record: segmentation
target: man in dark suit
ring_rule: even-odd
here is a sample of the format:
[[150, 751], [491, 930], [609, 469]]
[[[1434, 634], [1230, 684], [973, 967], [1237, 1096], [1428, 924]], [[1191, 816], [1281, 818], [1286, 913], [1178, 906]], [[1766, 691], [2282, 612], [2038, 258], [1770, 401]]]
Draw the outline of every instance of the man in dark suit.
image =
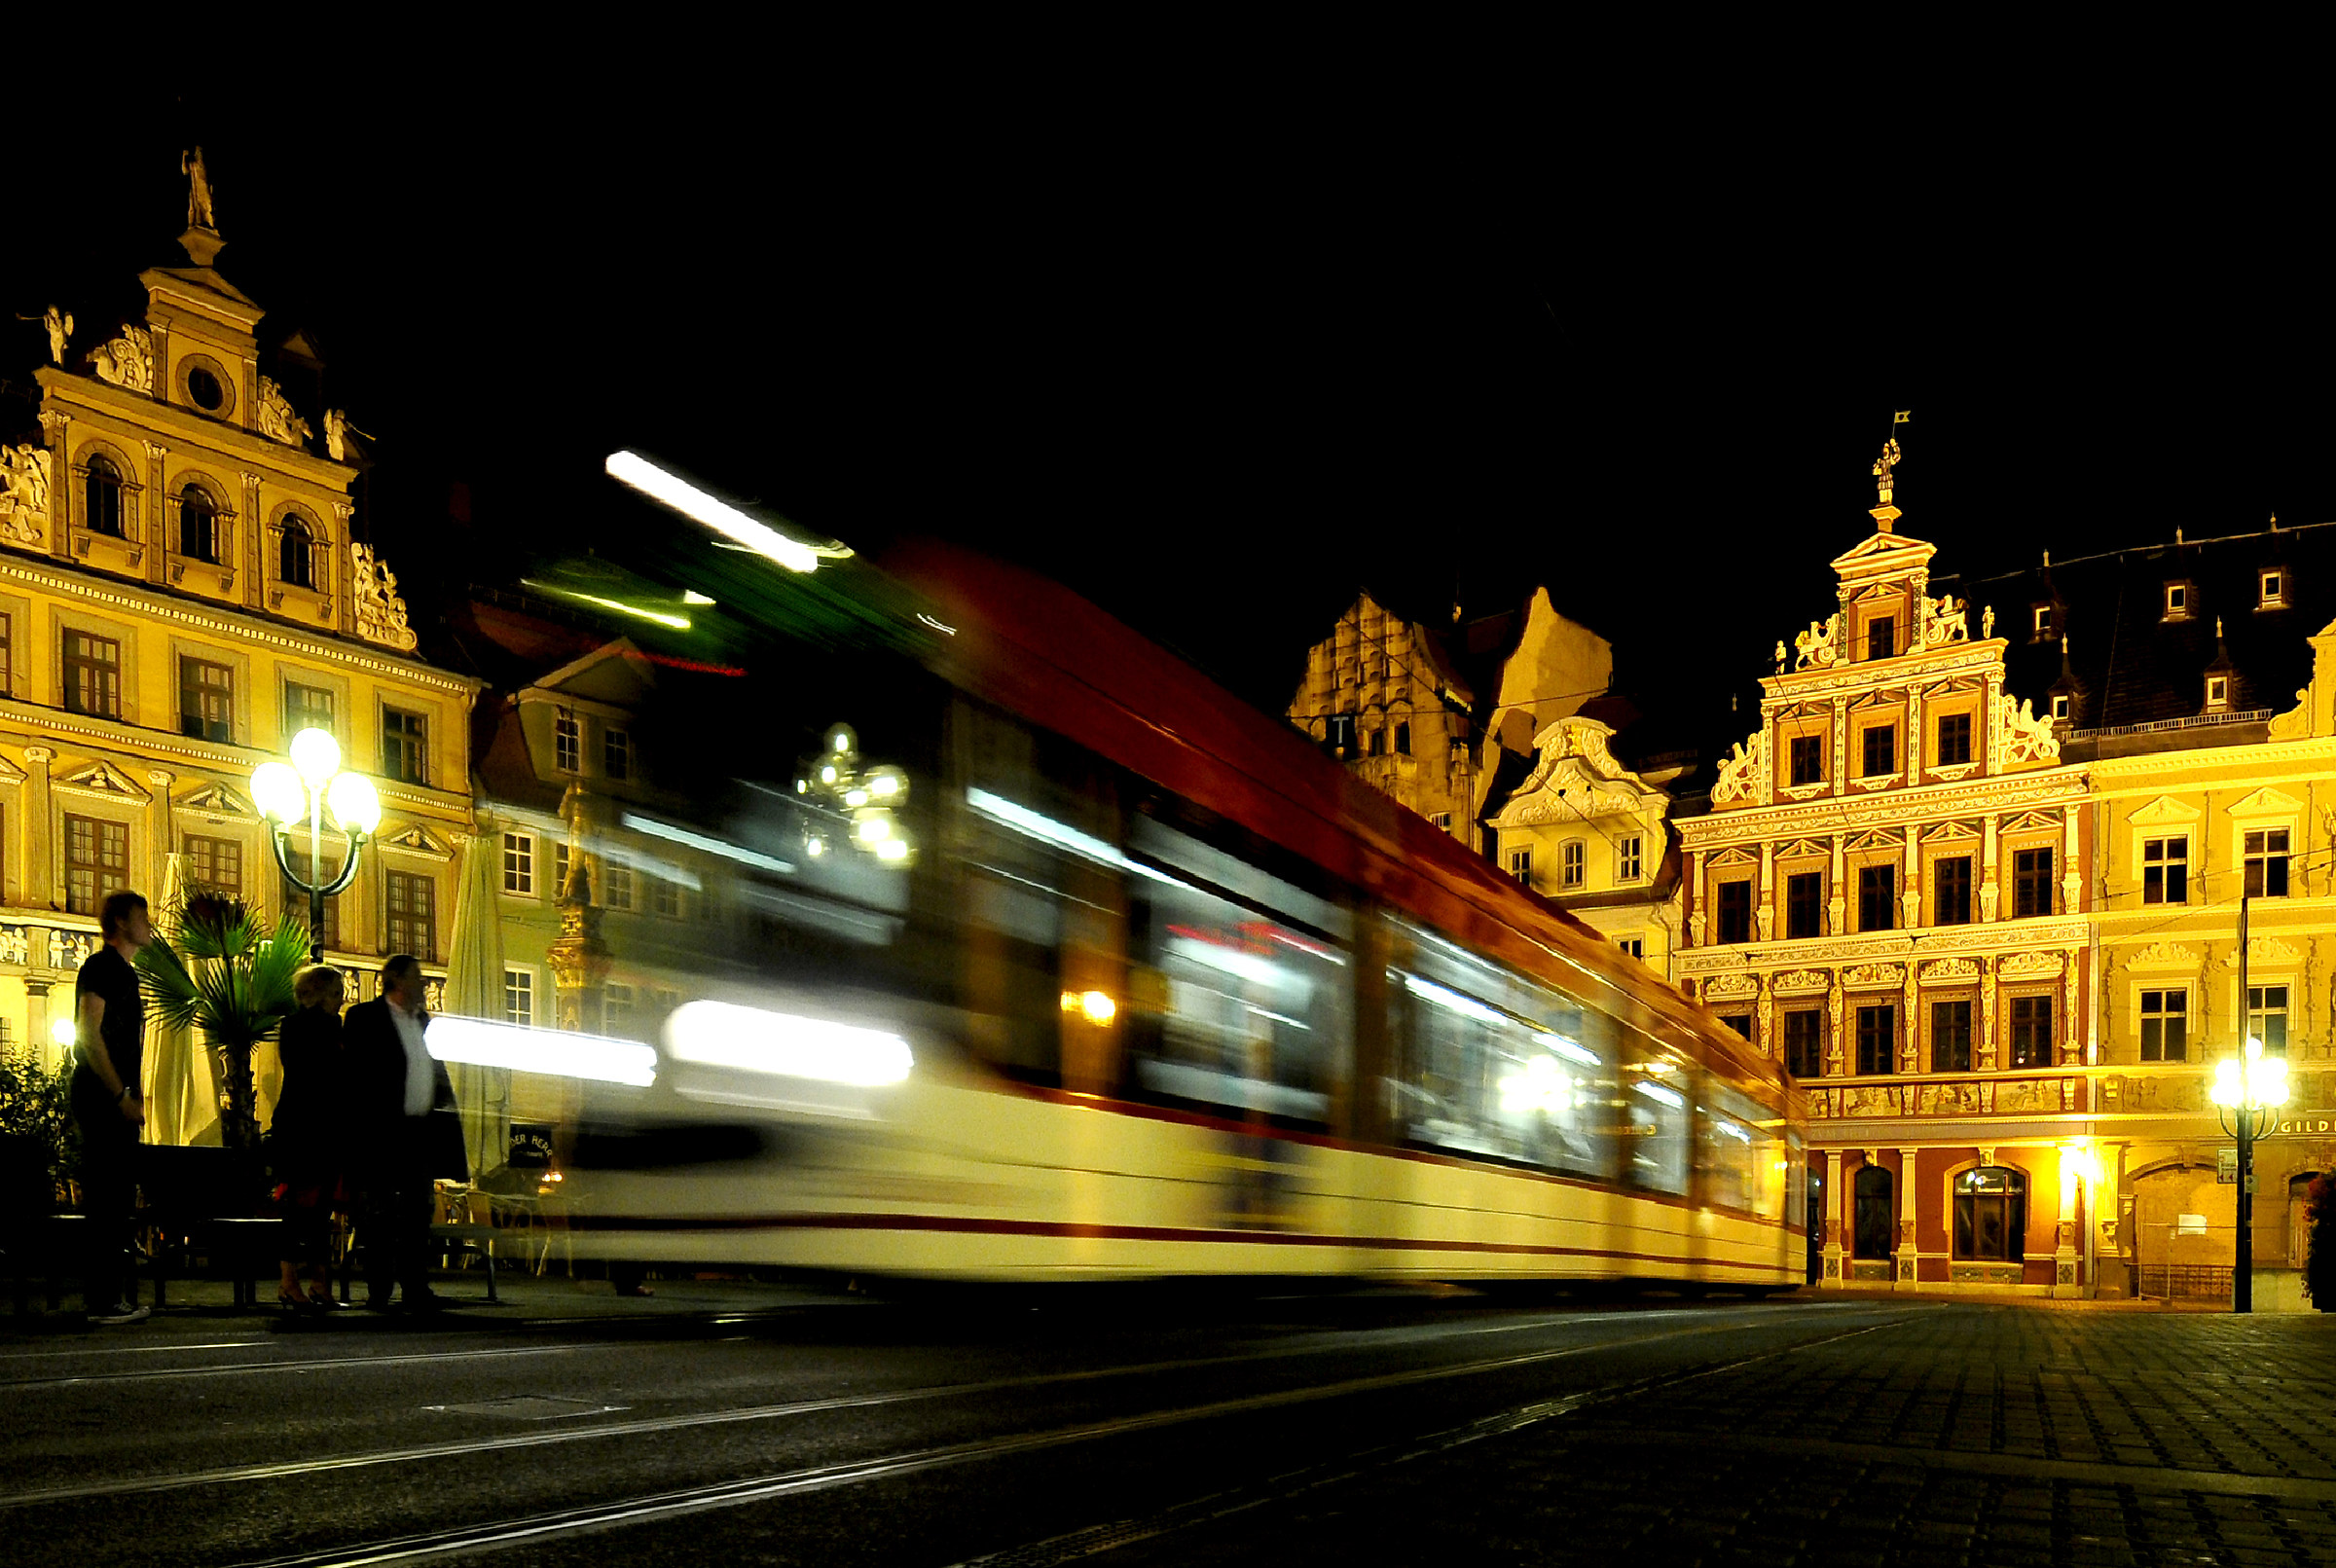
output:
[[408, 1311], [427, 1310], [439, 1304], [427, 1282], [427, 1257], [434, 1179], [467, 1180], [467, 1160], [452, 1084], [445, 1066], [430, 1056], [423, 1040], [429, 1018], [422, 1006], [423, 981], [417, 959], [400, 953], [383, 964], [381, 996], [349, 1008], [344, 1022], [344, 1054], [353, 1125], [354, 1163], [362, 1188], [358, 1235], [364, 1250], [369, 1307], [386, 1309], [395, 1285]]

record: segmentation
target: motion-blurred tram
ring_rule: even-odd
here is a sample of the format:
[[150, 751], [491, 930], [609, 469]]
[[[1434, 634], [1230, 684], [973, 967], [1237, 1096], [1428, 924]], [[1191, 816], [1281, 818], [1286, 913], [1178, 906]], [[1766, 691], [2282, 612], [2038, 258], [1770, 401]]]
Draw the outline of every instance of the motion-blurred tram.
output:
[[574, 1039], [566, 1070], [586, 1079], [562, 1162], [573, 1247], [621, 1270], [662, 1265], [998, 1279], [1236, 1275], [1648, 1281], [1762, 1292], [1800, 1284], [1805, 1270], [1804, 1110], [1778, 1068], [1638, 963], [1066, 588], [952, 547], [923, 543], [888, 553], [881, 579], [917, 608], [871, 647], [832, 625], [774, 630], [715, 724], [668, 712], [695, 784], [617, 801], [579, 849], [686, 881], [702, 920], [664, 1014], [640, 1040]]

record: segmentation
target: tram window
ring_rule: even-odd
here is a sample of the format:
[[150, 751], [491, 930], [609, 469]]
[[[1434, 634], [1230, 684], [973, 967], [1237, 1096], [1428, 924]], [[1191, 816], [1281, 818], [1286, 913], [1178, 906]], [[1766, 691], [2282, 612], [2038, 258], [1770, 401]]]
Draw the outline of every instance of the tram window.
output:
[[1140, 1094], [1316, 1124], [1328, 1123], [1331, 1097], [1349, 1051], [1352, 981], [1349, 958], [1324, 938], [1179, 879], [1155, 873], [1134, 875], [1128, 883], [1131, 973], [1128, 1043], [1133, 1089]]
[[1653, 1191], [1676, 1195], [1687, 1194], [1690, 1175], [1692, 1076], [1681, 1060], [1645, 1039], [1638, 1039], [1624, 1065], [1624, 1080], [1627, 1087], [1625, 1115], [1636, 1131], [1628, 1171], [1631, 1185]]
[[1409, 1070], [1395, 1086], [1399, 1121], [1411, 1141], [1422, 1145], [1611, 1180], [1614, 1168], [1613, 1104], [1619, 1094], [1614, 1027], [1604, 1016], [1561, 994], [1411, 928], [1400, 928], [1410, 936], [1406, 967], [1390, 972], [1391, 1028], [1407, 1046]]
[[1780, 1211], [1782, 1146], [1777, 1140], [1778, 1118], [1763, 1111], [1755, 1101], [1734, 1087], [1705, 1076], [1697, 1104], [1697, 1163], [1703, 1200], [1715, 1206], [1755, 1213], [1772, 1219]]

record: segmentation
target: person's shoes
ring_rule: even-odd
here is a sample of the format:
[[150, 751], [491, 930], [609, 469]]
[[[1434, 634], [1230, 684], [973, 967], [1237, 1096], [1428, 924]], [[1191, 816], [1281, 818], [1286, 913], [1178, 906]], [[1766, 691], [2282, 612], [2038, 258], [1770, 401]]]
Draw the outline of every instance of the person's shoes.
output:
[[349, 1304], [337, 1299], [326, 1287], [314, 1286], [308, 1292], [307, 1300], [313, 1307], [329, 1311], [342, 1308]]
[[409, 1291], [401, 1300], [401, 1309], [410, 1313], [429, 1313], [444, 1310], [448, 1303], [446, 1298], [431, 1291], [423, 1290], [419, 1292]]
[[111, 1308], [102, 1312], [93, 1312], [89, 1315], [89, 1320], [92, 1325], [107, 1326], [118, 1326], [137, 1323], [146, 1320], [151, 1314], [151, 1309], [141, 1304], [132, 1304], [126, 1301], [117, 1303]]

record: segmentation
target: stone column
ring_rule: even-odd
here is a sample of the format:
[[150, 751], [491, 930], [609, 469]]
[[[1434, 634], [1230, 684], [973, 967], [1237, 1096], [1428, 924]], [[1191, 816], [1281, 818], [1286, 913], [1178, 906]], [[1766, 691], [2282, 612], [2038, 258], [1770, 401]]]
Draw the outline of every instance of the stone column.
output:
[[1826, 1153], [1827, 1166], [1822, 1220], [1822, 1288], [1841, 1289], [1845, 1284], [1844, 1275], [1843, 1153], [1837, 1149], [1828, 1149]]
[[2072, 803], [2064, 807], [2064, 822], [2062, 860], [2062, 871], [2060, 879], [2062, 894], [2061, 914], [2076, 914], [2081, 912], [2082, 876], [2079, 867], [2079, 804]]
[[1907, 1291], [1917, 1290], [1917, 1149], [1902, 1148], [1899, 1183], [1899, 1212], [1895, 1257], [1895, 1289]]
[[1999, 895], [1998, 863], [1999, 814], [1988, 813], [1984, 820], [1982, 837], [1982, 860], [1979, 895], [1979, 917], [1982, 923], [1991, 923], [1996, 919]]
[[53, 822], [49, 768], [56, 753], [46, 746], [35, 746], [25, 748], [27, 772], [23, 800], [26, 863], [19, 889], [26, 907], [55, 909], [62, 908], [62, 891], [55, 848], [57, 825]]
[[[158, 586], [165, 584], [167, 556], [170, 546], [168, 529], [169, 512], [165, 488], [164, 459], [168, 449], [161, 443], [147, 441], [143, 444], [148, 459], [147, 494], [151, 499], [139, 537], [144, 553], [142, 562], [143, 573], [147, 581]], [[158, 397], [161, 393], [160, 381], [163, 371], [157, 354]]]
[[1920, 853], [1917, 830], [1910, 823], [1905, 834], [1901, 890], [1899, 897], [1902, 914], [1900, 930], [1912, 930], [1919, 927], [1922, 893], [1920, 882]]
[[2056, 1230], [2055, 1282], [2051, 1294], [2056, 1298], [2076, 1298], [2084, 1294], [2078, 1262], [2079, 1250], [2077, 1244], [2078, 1197], [2083, 1179], [2066, 1158], [2062, 1158], [2059, 1173], [2060, 1200]]
[[24, 981], [27, 997], [27, 1047], [34, 1059], [54, 1068], [67, 1062], [67, 1053], [52, 1039], [50, 1007], [52, 988], [50, 981], [28, 977]]
[[1827, 1000], [1829, 1029], [1826, 1043], [1825, 1076], [1841, 1076], [1844, 1071], [1843, 1039], [1844, 993], [1841, 981], [1840, 970], [1833, 973]]
[[167, 875], [167, 857], [175, 847], [170, 791], [175, 776], [166, 770], [149, 770], [146, 777], [152, 791], [149, 807], [150, 845], [148, 861], [149, 873], [142, 882], [134, 883], [153, 901], [159, 904]]
[[1686, 887], [1686, 903], [1690, 912], [1686, 924], [1687, 947], [1702, 947], [1707, 923], [1703, 907], [1703, 885], [1704, 852], [1698, 849], [1689, 852]]
[[2080, 949], [2069, 949], [2063, 955], [2060, 1003], [2061, 1017], [2057, 1032], [2056, 1052], [2059, 1063], [2064, 1066], [2085, 1064], [2085, 1032], [2080, 1029], [2077, 1004], [2081, 992], [2080, 962], [2084, 951]]
[[1844, 933], [1846, 906], [1844, 850], [1844, 836], [1837, 833], [1831, 840], [1831, 870], [1827, 934], [1837, 936]]
[[1981, 962], [1980, 992], [1982, 1022], [1982, 1034], [1975, 1056], [1976, 1067], [1981, 1071], [1993, 1071], [1997, 1066], [1996, 1025], [1998, 985], [1994, 962], [1983, 956]]
[[69, 417], [58, 411], [45, 411], [39, 417], [52, 461], [47, 543], [51, 553], [59, 560], [70, 560], [69, 531], [73, 486], [68, 440]]
[[1759, 894], [1755, 909], [1755, 933], [1758, 940], [1770, 940], [1775, 929], [1774, 904], [1774, 841], [1764, 839], [1760, 847], [1760, 872]]

